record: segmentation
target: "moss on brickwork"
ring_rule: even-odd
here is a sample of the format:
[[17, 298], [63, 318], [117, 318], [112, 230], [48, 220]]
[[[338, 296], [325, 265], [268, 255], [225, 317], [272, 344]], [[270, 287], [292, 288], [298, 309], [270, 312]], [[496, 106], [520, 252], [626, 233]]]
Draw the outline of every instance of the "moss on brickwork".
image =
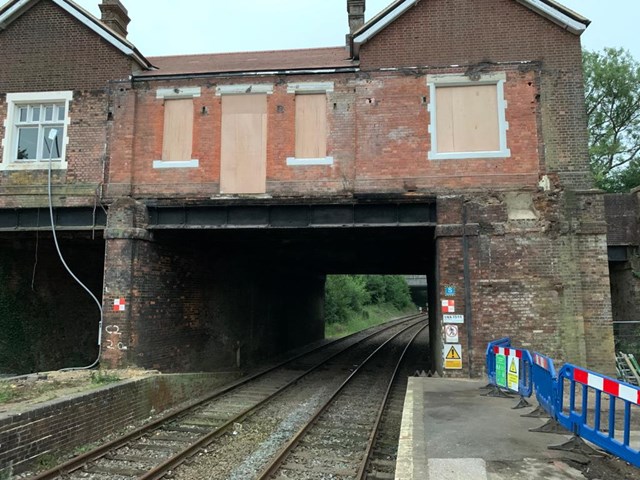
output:
[[[31, 288], [29, 284], [29, 278], [24, 275], [15, 274], [17, 260], [9, 252], [3, 251], [0, 255], [0, 308], [0, 329], [3, 333], [0, 337], [0, 372], [15, 373], [30, 372], [37, 368], [39, 351], [45, 345], [40, 345], [38, 339], [44, 338], [50, 323], [47, 306]], [[34, 317], [41, 320], [33, 323]]]

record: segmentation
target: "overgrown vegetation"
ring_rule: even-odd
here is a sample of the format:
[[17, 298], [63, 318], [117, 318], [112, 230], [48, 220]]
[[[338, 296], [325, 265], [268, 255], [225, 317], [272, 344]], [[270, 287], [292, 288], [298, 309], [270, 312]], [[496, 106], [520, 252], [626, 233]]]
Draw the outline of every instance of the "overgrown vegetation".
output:
[[327, 277], [325, 293], [325, 333], [328, 337], [348, 334], [382, 322], [394, 316], [411, 311], [415, 311], [415, 307], [412, 303], [409, 288], [403, 276], [357, 275], [334, 275]]
[[102, 370], [98, 370], [96, 371], [92, 371], [90, 375], [91, 383], [95, 385], [102, 385], [117, 382], [122, 379], [115, 374], [107, 372]]
[[589, 132], [589, 152], [591, 169], [598, 187], [610, 192], [626, 192], [640, 185], [640, 64], [629, 52], [622, 49], [606, 48], [600, 52], [584, 51], [583, 58], [586, 102]]

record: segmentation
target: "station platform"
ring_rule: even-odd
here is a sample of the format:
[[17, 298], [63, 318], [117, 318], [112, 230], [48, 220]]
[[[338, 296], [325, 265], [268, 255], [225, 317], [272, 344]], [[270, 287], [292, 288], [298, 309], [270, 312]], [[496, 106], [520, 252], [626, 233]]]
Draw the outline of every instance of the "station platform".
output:
[[[403, 415], [395, 480], [470, 480], [537, 479], [558, 480], [596, 478], [636, 478], [638, 470], [617, 460], [602, 456], [594, 463], [589, 455], [548, 449], [552, 445], [560, 445], [572, 438], [570, 434], [535, 433], [528, 431], [546, 424], [547, 418], [527, 418], [520, 415], [531, 412], [533, 408], [513, 409], [520, 399], [481, 396], [487, 381], [413, 377], [409, 379]], [[627, 472], [618, 471], [616, 477], [610, 477], [607, 472], [613, 465], [615, 471], [619, 466], [610, 462], [618, 462]], [[590, 468], [603, 471], [601, 476], [583, 475]]]

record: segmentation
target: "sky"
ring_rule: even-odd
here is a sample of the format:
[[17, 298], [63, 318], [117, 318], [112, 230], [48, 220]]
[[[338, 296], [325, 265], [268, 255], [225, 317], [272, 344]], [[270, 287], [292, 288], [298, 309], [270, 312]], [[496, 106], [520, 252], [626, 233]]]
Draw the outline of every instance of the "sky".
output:
[[[153, 56], [241, 51], [291, 49], [336, 46], [344, 44], [348, 26], [345, 0], [121, 0], [129, 12], [132, 21], [129, 27], [129, 38], [145, 56]], [[559, 0], [565, 5], [590, 19], [592, 23], [582, 37], [583, 46], [591, 50], [600, 50], [606, 47], [621, 47], [629, 50], [636, 59], [640, 61], [640, 39], [637, 23], [640, 18], [640, 0]], [[366, 17], [367, 21], [393, 0], [367, 0]], [[74, 0], [99, 18], [99, 0]]]

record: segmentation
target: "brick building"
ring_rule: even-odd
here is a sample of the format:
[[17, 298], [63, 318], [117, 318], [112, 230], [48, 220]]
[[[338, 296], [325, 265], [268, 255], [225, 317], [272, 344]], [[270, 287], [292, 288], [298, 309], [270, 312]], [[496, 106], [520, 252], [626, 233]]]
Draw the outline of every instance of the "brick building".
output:
[[[346, 46], [301, 50], [145, 58], [126, 39], [127, 12], [118, 0], [102, 0], [102, 23], [67, 0], [12, 1], [0, 9], [0, 44], [3, 68], [0, 72], [0, 138], [3, 239], [25, 261], [34, 252], [34, 234], [49, 227], [39, 220], [25, 226], [23, 209], [39, 215], [47, 206], [48, 133], [53, 126], [63, 131], [53, 156], [54, 204], [60, 219], [72, 219], [64, 240], [74, 252], [79, 244], [87, 250], [75, 263], [104, 262], [98, 274], [89, 274], [104, 309], [101, 362], [112, 366], [133, 364], [167, 370], [212, 369], [256, 360], [322, 337], [323, 278], [329, 273], [358, 272], [428, 274], [434, 367], [441, 367], [442, 322], [458, 321], [465, 373], [481, 374], [486, 341], [510, 335], [517, 344], [605, 372], [612, 368], [613, 342], [603, 196], [592, 188], [588, 165], [580, 38], [589, 21], [551, 0], [397, 0], [365, 24], [365, 0], [347, 0], [349, 27]], [[31, 260], [8, 272], [13, 277], [29, 277]], [[97, 205], [107, 213], [106, 226], [94, 214]], [[89, 319], [90, 302], [78, 309]], [[50, 274], [47, 285], [58, 282], [58, 275]], [[48, 255], [47, 272], [56, 268]], [[32, 22], [48, 28], [28, 28]], [[65, 52], [53, 62], [54, 52]]]

